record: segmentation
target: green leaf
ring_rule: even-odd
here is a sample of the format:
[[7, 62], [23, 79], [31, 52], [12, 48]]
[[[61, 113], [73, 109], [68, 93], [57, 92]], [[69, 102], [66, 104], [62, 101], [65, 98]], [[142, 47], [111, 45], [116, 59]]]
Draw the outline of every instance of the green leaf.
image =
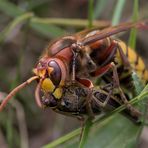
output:
[[52, 25], [45, 24], [41, 23], [37, 23], [31, 22], [30, 25], [32, 28], [33, 29], [39, 33], [40, 33], [46, 37], [48, 38], [53, 37], [58, 37], [66, 33], [65, 32], [64, 30], [59, 28], [59, 27]]
[[[64, 34], [65, 34], [65, 30], [57, 26], [69, 26], [83, 28], [87, 26], [88, 25], [88, 21], [85, 19], [71, 19], [53, 18], [40, 18], [35, 16], [30, 18], [30, 24], [31, 28], [32, 28], [40, 34], [43, 35], [48, 38], [60, 36]], [[19, 7], [18, 7], [12, 3], [6, 0], [0, 0], [0, 10], [4, 13], [12, 17], [17, 18], [15, 17], [20, 17], [28, 13], [30, 13], [25, 11]], [[94, 21], [94, 26], [96, 26], [100, 28], [103, 28], [109, 26], [109, 22], [107, 21]], [[16, 24], [13, 22], [17, 22], [17, 19], [10, 24], [10, 27], [15, 25], [11, 25], [12, 24]], [[5, 30], [10, 30], [8, 29], [7, 28], [3, 31], [4, 35]], [[5, 35], [4, 36], [2, 35], [3, 36], [2, 38], [4, 38]], [[13, 28], [14, 27], [11, 27], [9, 28]], [[92, 14], [92, 13], [93, 12], [89, 13]], [[9, 32], [10, 31], [8, 31], [5, 32]], [[92, 15], [91, 18], [92, 20]], [[13, 29], [9, 29], [11, 30]], [[9, 33], [5, 33], [7, 34]], [[92, 8], [91, 9], [92, 11]]]
[[32, 0], [30, 1], [26, 1], [25, 0], [24, 5], [27, 5], [27, 10], [29, 10], [29, 11], [37, 8], [42, 6], [43, 5], [47, 4], [45, 3], [50, 3], [48, 2], [52, 0], [34, 0], [36, 1]]
[[77, 136], [79, 136], [81, 129], [79, 128], [77, 129], [72, 132], [71, 132], [68, 134], [62, 137], [61, 137], [58, 139], [44, 146], [43, 148], [53, 148], [59, 145], [64, 143], [65, 142], [75, 138]]
[[4, 12], [6, 14], [12, 17], [16, 17], [23, 14], [24, 12], [25, 14], [25, 11], [19, 7], [18, 7], [12, 3], [8, 2], [10, 1], [4, 0], [0, 0], [0, 10]]
[[84, 127], [84, 131], [81, 132], [83, 132], [82, 135], [79, 145], [79, 148], [81, 148], [85, 147], [86, 143], [87, 143], [88, 137], [92, 124], [92, 121], [89, 117], [86, 122]]
[[112, 20], [112, 25], [117, 25], [119, 23], [122, 13], [126, 0], [118, 0], [115, 8]]
[[[8, 30], [12, 30], [17, 23], [18, 25], [18, 22], [22, 19], [23, 13], [24, 15], [29, 13], [30, 12], [26, 12], [22, 9], [18, 7], [12, 3], [9, 2], [4, 0], [0, 0], [0, 10], [4, 12], [6, 14], [12, 17], [16, 18], [13, 22], [9, 25], [11, 27], [6, 28], [3, 33], [5, 35], [2, 35], [1, 40], [3, 40], [6, 34], [7, 34], [11, 31]], [[32, 28], [46, 37], [48, 37], [48, 38], [52, 36], [52, 37], [56, 37], [64, 34], [64, 30], [58, 27], [51, 25], [51, 26], [48, 24], [43, 24], [39, 22], [34, 23], [36, 22], [33, 19], [33, 23], [30, 19], [30, 25]], [[15, 17], [19, 17], [17, 18]]]
[[94, 10], [94, 18], [93, 16], [94, 19], [98, 18], [101, 14], [103, 12], [104, 8], [108, 2], [108, 0], [97, 0]]
[[[85, 144], [85, 148], [91, 148], [89, 147], [96, 148], [118, 148], [120, 144], [120, 148], [126, 148], [124, 147], [130, 144], [130, 145], [134, 145], [136, 140], [136, 135], [137, 135], [139, 131], [139, 127], [130, 122], [130, 121], [122, 116], [117, 114], [117, 115], [112, 116], [103, 121], [99, 123], [94, 125], [89, 133], [87, 143]], [[76, 138], [66, 140], [63, 144], [60, 145], [61, 148], [73, 148], [78, 147], [79, 143], [79, 136]], [[51, 142], [52, 145], [47, 145], [43, 148], [52, 148], [57, 147], [57, 145], [53, 145]], [[123, 123], [125, 124], [122, 124]]]
[[27, 20], [33, 16], [33, 13], [27, 12], [29, 13], [25, 13], [17, 17], [0, 33], [0, 42], [1, 42], [10, 35], [11, 32], [20, 24]]
[[[137, 48], [136, 47], [136, 40], [137, 32], [136, 28], [133, 28], [130, 33], [129, 44], [129, 46], [133, 49]], [[138, 11], [139, 13], [138, 9], [139, 11], [139, 1], [138, 0], [134, 0], [133, 14], [133, 15], [132, 19], [134, 22], [138, 20], [138, 15], [139, 17]]]
[[[95, 122], [88, 136], [89, 136], [87, 142], [85, 146], [85, 148], [89, 147], [96, 148], [119, 148], [120, 145], [120, 148], [130, 147], [128, 148], [136, 147], [138, 141], [137, 136], [138, 138], [140, 131], [141, 133], [141, 126], [139, 125], [134, 124], [129, 120], [123, 116], [119, 114], [118, 113], [125, 109], [125, 105], [122, 106], [116, 109], [110, 113], [106, 114], [106, 115], [101, 117], [97, 120]], [[81, 129], [78, 129], [56, 140], [45, 146], [43, 147], [46, 148], [53, 148], [59, 146], [65, 148], [73, 148], [78, 147], [79, 143], [79, 136]], [[131, 100], [129, 103], [133, 104], [143, 100], [147, 95], [148, 97], [148, 85], [147, 85], [138, 96]]]
[[143, 90], [144, 86], [142, 82], [138, 76], [136, 72], [133, 71], [132, 76], [133, 81], [135, 89], [135, 94], [138, 95], [139, 95], [142, 90]]
[[94, 1], [92, 0], [87, 1], [89, 2], [88, 5], [88, 28], [91, 28], [93, 25], [93, 7]]
[[[79, 19], [63, 18], [45, 18], [33, 17], [31, 20], [31, 22], [35, 23], [39, 23], [49, 25], [55, 25], [65, 27], [69, 26], [72, 27], [85, 28], [88, 24], [88, 20], [86, 19]], [[95, 20], [97, 21], [93, 21], [93, 26], [97, 27], [101, 29], [102, 28], [108, 27], [111, 24], [107, 21], [103, 21]]]

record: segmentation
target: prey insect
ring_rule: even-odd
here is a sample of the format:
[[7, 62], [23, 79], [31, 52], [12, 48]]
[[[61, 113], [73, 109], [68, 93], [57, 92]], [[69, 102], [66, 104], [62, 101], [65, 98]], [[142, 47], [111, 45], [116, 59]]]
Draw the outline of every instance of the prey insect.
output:
[[[112, 111], [120, 106], [124, 104], [120, 98], [120, 95], [116, 94], [112, 95], [109, 94], [109, 90], [98, 87], [93, 87], [89, 88], [84, 86], [79, 83], [75, 83], [75, 84], [64, 86], [63, 90], [63, 94], [60, 100], [54, 100], [54, 104], [50, 95], [52, 94], [46, 93], [44, 92], [42, 103], [47, 107], [53, 108], [51, 109], [55, 111], [55, 112], [66, 115], [78, 118], [79, 119], [84, 119], [88, 117], [89, 117], [87, 106], [86, 98], [90, 97], [89, 98], [90, 102], [89, 101], [91, 109], [94, 116], [99, 115], [103, 113], [107, 113]], [[142, 113], [134, 107], [132, 105], [131, 108], [125, 108], [125, 110], [121, 112], [121, 113], [127, 117], [135, 123], [141, 123], [140, 118], [142, 115]], [[105, 106], [103, 104], [109, 97], [109, 100]]]
[[[2, 102], [0, 106], [0, 110], [2, 110], [10, 98], [15, 95], [18, 91], [36, 79], [38, 82], [35, 92], [35, 97], [37, 105], [42, 108], [44, 106], [42, 102], [40, 91], [50, 95], [53, 105], [56, 100], [61, 100], [63, 93], [63, 87], [69, 83], [72, 84], [78, 82], [87, 87], [90, 87], [92, 84], [90, 78], [96, 77], [104, 75], [107, 79], [111, 77], [106, 74], [111, 68], [113, 72], [113, 86], [119, 88], [122, 100], [124, 103], [128, 104], [128, 102], [124, 95], [123, 91], [120, 87], [119, 80], [121, 80], [118, 74], [118, 67], [122, 67], [121, 69], [121, 73], [125, 74], [125, 68], [130, 67], [130, 63], [129, 63], [128, 59], [132, 54], [130, 48], [126, 48], [127, 51], [125, 55], [123, 49], [121, 45], [123, 43], [110, 38], [113, 35], [122, 32], [126, 31], [134, 27], [137, 28], [141, 27], [143, 24], [141, 21], [136, 23], [127, 23], [101, 30], [102, 31], [91, 29], [93, 30], [88, 30], [69, 36], [65, 36], [54, 42], [49, 45], [37, 63], [33, 71], [35, 75], [33, 77], [14, 89]], [[147, 73], [148, 73], [145, 69], [143, 62], [140, 57], [138, 59], [138, 63], [135, 67], [141, 68], [136, 72], [142, 73], [147, 80]], [[134, 58], [136, 55], [134, 52]], [[142, 67], [138, 65], [142, 64]], [[108, 84], [108, 82], [105, 83]]]

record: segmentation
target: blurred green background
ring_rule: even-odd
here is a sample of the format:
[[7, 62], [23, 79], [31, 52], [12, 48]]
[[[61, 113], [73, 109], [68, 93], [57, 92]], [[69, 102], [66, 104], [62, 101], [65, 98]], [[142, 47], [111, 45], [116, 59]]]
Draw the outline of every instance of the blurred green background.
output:
[[[88, 11], [88, 0], [8, 0], [0, 0], [0, 93], [0, 98], [4, 97], [4, 93], [8, 93], [13, 88], [28, 78], [32, 75], [32, 69], [36, 63], [42, 52], [48, 44], [50, 40], [54, 39], [63, 35], [67, 35], [81, 30], [87, 27]], [[43, 110], [39, 109], [36, 104], [34, 98], [34, 92], [36, 83], [34, 83], [20, 91], [17, 95], [0, 115], [0, 148], [15, 147], [21, 147], [28, 148], [26, 147], [36, 148], [40, 147], [80, 126], [80, 123], [76, 119], [58, 114], [49, 109]], [[102, 22], [96, 22], [96, 26], [101, 28], [107, 26], [113, 19], [116, 6], [118, 0], [94, 0], [93, 18]], [[117, 20], [115, 18], [114, 23], [129, 21], [132, 19], [133, 5], [134, 0], [129, 1], [125, 0], [122, 5], [122, 6], [116, 13], [120, 15], [118, 21], [118, 16], [116, 16]], [[147, 43], [148, 34], [143, 30], [139, 30], [138, 33], [136, 48], [143, 57], [147, 66], [148, 60], [147, 61], [148, 54], [148, 41]], [[139, 18], [141, 19], [148, 18], [148, 0], [139, 0]], [[122, 36], [122, 40], [127, 41], [128, 32]]]

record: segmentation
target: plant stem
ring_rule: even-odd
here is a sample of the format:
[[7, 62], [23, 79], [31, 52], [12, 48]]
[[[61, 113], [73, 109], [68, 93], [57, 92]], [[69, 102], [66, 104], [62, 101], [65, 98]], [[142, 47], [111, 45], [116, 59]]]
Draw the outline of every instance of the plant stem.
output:
[[[137, 32], [136, 28], [133, 28], [130, 33], [129, 44], [129, 46], [133, 49], [137, 48], [136, 47], [136, 40]], [[134, 0], [133, 14], [132, 19], [135, 23], [137, 21], [139, 16], [138, 11], [139, 13], [138, 9], [139, 11], [139, 1], [138, 0]]]
[[73, 138], [74, 137], [79, 135], [81, 130], [81, 128], [79, 128], [75, 130], [60, 138], [54, 141], [49, 144], [46, 145], [42, 148], [54, 148], [60, 144], [64, 143], [64, 142]]
[[81, 139], [79, 144], [79, 148], [84, 148], [85, 144], [87, 141], [89, 132], [91, 128], [92, 124], [92, 119], [88, 118], [85, 124], [84, 131], [83, 131]]
[[[61, 18], [44, 18], [34, 17], [31, 19], [31, 23], [36, 23], [47, 24], [47, 25], [49, 24], [61, 26], [70, 26], [79, 28], [84, 27], [86, 27], [88, 23], [88, 20], [86, 19], [77, 19]], [[95, 20], [93, 23], [93, 26], [98, 27], [101, 29], [102, 28], [104, 28], [110, 25], [109, 21], [99, 21]]]
[[122, 13], [126, 0], [118, 0], [115, 8], [112, 20], [112, 25], [117, 25], [119, 23]]
[[93, 0], [89, 0], [88, 7], [88, 28], [91, 28], [93, 25], [93, 7], [94, 1]]
[[[61, 137], [58, 139], [44, 146], [43, 148], [53, 148], [73, 138], [79, 135], [81, 130], [81, 128], [79, 128], [75, 130], [62, 137]], [[93, 123], [94, 126], [99, 123], [101, 124], [101, 123], [106, 121], [109, 117], [112, 117], [110, 116], [120, 112], [126, 108], [126, 105], [123, 105], [121, 106], [109, 113], [103, 116], [97, 120]], [[131, 100], [132, 101], [129, 101], [130, 104], [134, 104], [140, 101], [141, 101], [146, 98], [147, 95], [148, 97], [148, 83], [143, 90], [140, 94], [141, 95], [139, 95]]]

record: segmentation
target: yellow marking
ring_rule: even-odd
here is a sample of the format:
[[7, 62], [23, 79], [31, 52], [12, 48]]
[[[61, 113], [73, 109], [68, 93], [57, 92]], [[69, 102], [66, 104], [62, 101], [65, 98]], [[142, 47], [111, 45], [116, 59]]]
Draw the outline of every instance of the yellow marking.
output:
[[45, 76], [46, 72], [46, 71], [47, 70], [43, 69], [38, 71], [38, 75], [43, 78]]
[[58, 88], [54, 91], [53, 95], [54, 95], [56, 99], [60, 99], [62, 96], [62, 88]]
[[49, 92], [53, 92], [55, 88], [54, 84], [52, 82], [49, 78], [47, 78], [43, 80], [41, 87], [44, 91]]
[[136, 57], [135, 66], [137, 66], [139, 61], [139, 55], [137, 53]]
[[44, 69], [37, 70], [37, 68], [35, 68], [32, 70], [34, 74], [42, 78], [45, 76], [46, 72], [46, 70]]
[[48, 67], [47, 69], [49, 76], [51, 73], [54, 69], [53, 67], [52, 67]]
[[[128, 51], [126, 45], [124, 42], [120, 41], [118, 43], [121, 47], [125, 55], [127, 54], [128, 55], [128, 59], [132, 67], [137, 73], [139, 77], [145, 81], [148, 81], [148, 73], [147, 69], [146, 71], [143, 76], [143, 70], [145, 69], [145, 65], [141, 57], [138, 58], [138, 61], [136, 65], [135, 62], [136, 60], [137, 62], [137, 54], [134, 50], [129, 47], [128, 46]], [[119, 52], [117, 52], [117, 58], [118, 62], [122, 64], [121, 58], [119, 54]], [[128, 52], [128, 53], [125, 52], [129, 51]]]
[[61, 80], [59, 85], [62, 86], [66, 85], [65, 84], [65, 81], [63, 80]]
[[36, 75], [37, 75], [37, 69], [35, 68], [31, 71]]

